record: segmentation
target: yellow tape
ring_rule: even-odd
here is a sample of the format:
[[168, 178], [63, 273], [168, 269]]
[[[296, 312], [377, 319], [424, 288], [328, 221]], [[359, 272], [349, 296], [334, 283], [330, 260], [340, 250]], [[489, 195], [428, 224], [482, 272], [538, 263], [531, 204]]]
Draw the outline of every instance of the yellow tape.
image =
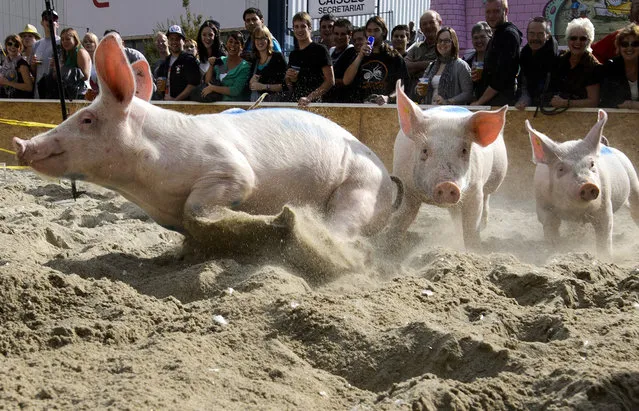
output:
[[6, 169], [17, 170], [29, 169], [31, 167], [27, 166], [5, 166]]
[[35, 122], [21, 121], [17, 120], [3, 119], [0, 118], [0, 123], [10, 125], [16, 126], [31, 127], [50, 128], [54, 128], [58, 125], [52, 124], [41, 123]]
[[0, 152], [3, 152], [14, 155], [17, 154], [14, 151], [8, 150], [1, 148], [0, 147]]

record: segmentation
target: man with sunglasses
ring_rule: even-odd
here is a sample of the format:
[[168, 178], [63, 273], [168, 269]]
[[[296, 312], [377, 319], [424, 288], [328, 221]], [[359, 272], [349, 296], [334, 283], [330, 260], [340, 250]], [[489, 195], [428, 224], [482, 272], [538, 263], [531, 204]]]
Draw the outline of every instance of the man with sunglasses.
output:
[[[591, 47], [592, 49], [592, 53], [600, 62], [604, 62], [612, 58], [617, 55], [617, 49], [615, 41], [619, 33], [623, 28], [612, 32], [598, 41], [593, 43]], [[631, 6], [629, 16], [629, 22], [632, 23], [639, 24], [639, 0], [631, 0]]]
[[[51, 32], [49, 24], [49, 12], [46, 10], [41, 13], [41, 24], [44, 30], [44, 38], [37, 41], [33, 47], [33, 53], [30, 63], [33, 76], [34, 75], [36, 87], [34, 87], [34, 98], [42, 98], [47, 95], [45, 81], [40, 82], [48, 73], [51, 67], [51, 63], [53, 56], [53, 48], [51, 38]], [[60, 38], [57, 34], [57, 30], [59, 26], [58, 21], [59, 17], [57, 11], [51, 10], [51, 17], [53, 24], [53, 30], [56, 41], [59, 48]]]
[[537, 106], [540, 102], [545, 85], [554, 66], [558, 55], [558, 44], [554, 37], [551, 35], [550, 22], [543, 17], [536, 17], [530, 20], [527, 29], [527, 43], [521, 51], [520, 62], [519, 88], [521, 95], [515, 106], [521, 110], [528, 106], [533, 105]]
[[493, 30], [493, 36], [488, 45], [484, 62], [484, 69], [482, 74], [483, 92], [479, 89], [480, 97], [470, 105], [485, 105], [498, 106], [514, 103], [516, 87], [516, 77], [519, 70], [520, 49], [522, 34], [514, 24], [508, 22], [508, 5], [507, 0], [487, 0], [485, 4], [485, 13], [486, 21]]

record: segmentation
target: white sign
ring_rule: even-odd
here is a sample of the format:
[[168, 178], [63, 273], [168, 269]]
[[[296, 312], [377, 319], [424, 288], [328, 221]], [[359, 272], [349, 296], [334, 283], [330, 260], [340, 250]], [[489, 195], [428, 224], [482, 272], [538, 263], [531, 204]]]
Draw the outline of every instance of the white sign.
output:
[[374, 14], [377, 0], [309, 0], [308, 5], [309, 9], [308, 12], [312, 18], [320, 18], [324, 15], [330, 13], [337, 17], [342, 17], [366, 14]]

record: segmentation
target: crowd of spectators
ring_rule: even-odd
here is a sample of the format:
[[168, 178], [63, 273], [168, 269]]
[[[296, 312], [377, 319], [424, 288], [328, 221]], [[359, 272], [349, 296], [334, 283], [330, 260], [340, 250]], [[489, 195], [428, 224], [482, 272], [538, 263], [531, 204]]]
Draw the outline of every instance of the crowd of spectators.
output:
[[[462, 56], [456, 31], [445, 25], [437, 10], [427, 10], [420, 16], [417, 31], [414, 23], [398, 24], [391, 31], [380, 16], [371, 17], [363, 27], [357, 28], [347, 19], [325, 15], [320, 19], [318, 36], [312, 37], [312, 19], [307, 12], [298, 12], [293, 18], [294, 49], [286, 56], [266, 25], [261, 10], [251, 7], [243, 12], [245, 30], [229, 32], [223, 42], [219, 21], [207, 20], [199, 27], [196, 38], [188, 39], [181, 26], [175, 25], [155, 34], [154, 41], [159, 58], [151, 67], [154, 83], [153, 100], [230, 101], [255, 101], [265, 92], [267, 101], [297, 102], [302, 107], [312, 102], [385, 104], [394, 101], [395, 83], [400, 80], [409, 96], [417, 103], [431, 105], [515, 105], [519, 110], [528, 107], [603, 107], [639, 109], [638, 73], [639, 69], [639, 0], [631, 0], [630, 23], [596, 42], [593, 22], [582, 16], [569, 21], [564, 34], [566, 45], [564, 52], [551, 32], [550, 22], [542, 17], [533, 17], [526, 28], [526, 45], [521, 31], [508, 20], [508, 0], [485, 0], [485, 19], [471, 27], [472, 50]], [[99, 40], [97, 35], [87, 32], [82, 39], [73, 28], [64, 28], [58, 37], [58, 14], [44, 11], [41, 16], [42, 36], [34, 25], [27, 24], [23, 32], [5, 37], [0, 58], [0, 98], [59, 98], [59, 75], [65, 97], [93, 99], [99, 92], [93, 57]], [[125, 47], [117, 31], [108, 29], [103, 35], [114, 34], [122, 44], [130, 63], [146, 58], [139, 51]], [[59, 57], [53, 54], [53, 41], [58, 43]], [[53, 70], [58, 59], [61, 71]]]

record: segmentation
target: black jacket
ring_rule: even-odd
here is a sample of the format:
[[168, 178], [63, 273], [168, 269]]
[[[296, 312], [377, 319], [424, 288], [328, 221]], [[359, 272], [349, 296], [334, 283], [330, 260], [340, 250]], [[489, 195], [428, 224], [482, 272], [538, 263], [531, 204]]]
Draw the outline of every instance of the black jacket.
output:
[[631, 100], [631, 92], [625, 72], [625, 64], [622, 56], [616, 56], [604, 63], [603, 72], [603, 76], [601, 88], [601, 101], [600, 106], [602, 107], [617, 108], [617, 106], [627, 100]]
[[520, 47], [522, 38], [522, 34], [515, 25], [509, 22], [505, 22], [496, 27], [494, 31], [493, 36], [488, 45], [484, 63], [483, 82], [483, 87], [484, 91], [488, 86], [499, 92], [488, 104], [493, 105], [511, 104], [514, 102], [516, 87], [516, 78], [519, 70], [520, 52]]
[[532, 50], [528, 44], [521, 50], [520, 63], [521, 70], [519, 75], [521, 92], [532, 99], [532, 104], [537, 105], [545, 84], [557, 63], [557, 58], [559, 54], [558, 48], [558, 44], [555, 38], [551, 37], [533, 56]]
[[170, 75], [167, 76], [171, 57], [170, 54], [158, 69], [158, 77], [165, 77], [169, 78], [170, 94], [171, 97], [176, 97], [190, 84], [196, 86], [200, 85], [201, 81], [201, 75], [197, 61], [194, 56], [186, 52], [182, 52], [170, 68]]

